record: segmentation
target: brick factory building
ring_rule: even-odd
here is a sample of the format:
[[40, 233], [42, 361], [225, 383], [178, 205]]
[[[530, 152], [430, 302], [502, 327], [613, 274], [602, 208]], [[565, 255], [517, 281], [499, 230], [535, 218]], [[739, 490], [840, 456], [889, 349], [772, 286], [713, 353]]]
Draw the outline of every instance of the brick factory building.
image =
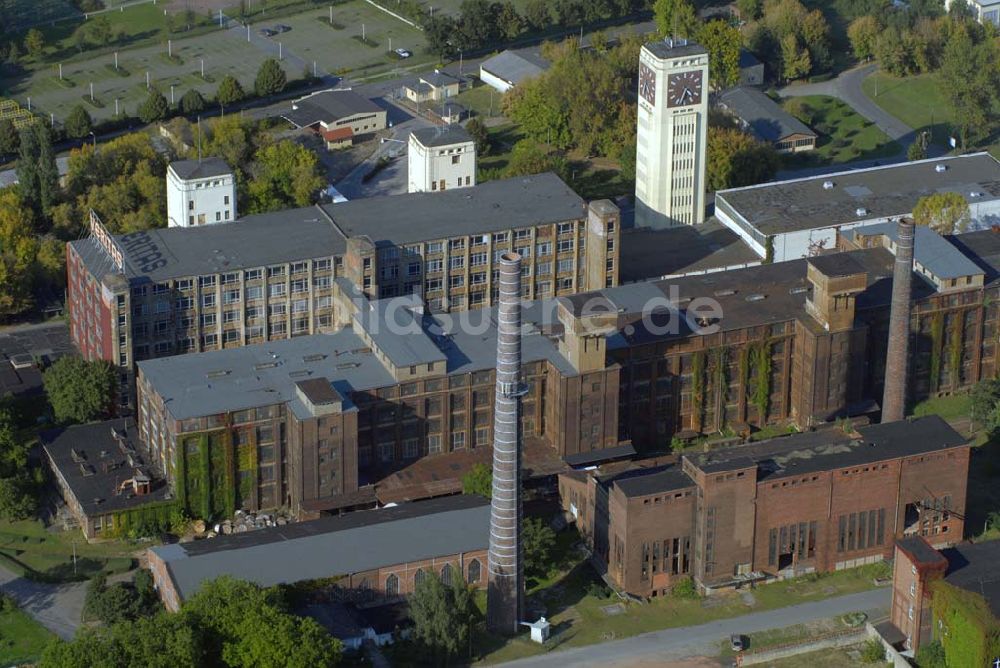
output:
[[[634, 284], [525, 305], [524, 374], [527, 385], [522, 417], [528, 478], [550, 475], [562, 468], [663, 451], [673, 437], [685, 439], [730, 428], [740, 433], [773, 424], [796, 424], [801, 430], [839, 417], [876, 414], [881, 401], [893, 259], [891, 237], [877, 234], [869, 247], [812, 258], [673, 280]], [[144, 361], [139, 364], [137, 421], [144, 442], [192, 513], [207, 517], [234, 506], [257, 510], [285, 506], [303, 513], [452, 493], [461, 490], [460, 477], [473, 462], [488, 460], [494, 398], [496, 328], [493, 308], [467, 312], [480, 318], [467, 327], [421, 311], [419, 300], [399, 298], [370, 301], [353, 293], [353, 282], [339, 277], [332, 282], [332, 332], [223, 350]], [[911, 319], [910, 400], [958, 390], [995, 375], [1000, 255], [1000, 235], [987, 231], [961, 235], [938, 246], [917, 242]], [[717, 302], [722, 314], [700, 315], [701, 299]], [[385, 325], [391, 320], [407, 334], [398, 337]], [[203, 483], [205, 467], [219, 472]]]
[[918, 419], [861, 427], [850, 434], [837, 427], [702, 453], [683, 455], [679, 462], [642, 467], [608, 465], [612, 471], [573, 471], [560, 475], [560, 496], [592, 551], [594, 564], [618, 589], [641, 597], [665, 593], [680, 578], [692, 577], [704, 587], [730, 586], [772, 577], [786, 577], [853, 567], [891, 557], [895, 538], [923, 536], [936, 545], [949, 545], [962, 539], [969, 457], [969, 443], [936, 415]]
[[86, 358], [109, 360], [121, 371], [123, 406], [134, 405], [130, 393], [135, 362], [151, 358], [241, 346], [328, 331], [333, 327], [333, 280], [345, 276], [373, 299], [418, 294], [435, 313], [488, 307], [497, 301], [498, 255], [513, 249], [525, 257], [524, 297], [546, 298], [617, 285], [618, 269], [619, 209], [605, 199], [588, 205], [553, 173], [497, 181], [444, 193], [417, 193], [252, 215], [233, 222], [194, 228], [156, 229], [112, 237], [92, 214], [90, 237], [67, 244], [67, 300], [73, 341]]
[[225, 575], [267, 586], [336, 579], [328, 589], [339, 600], [360, 603], [390, 603], [412, 593], [419, 579], [433, 573], [446, 582], [459, 577], [477, 588], [485, 587], [490, 503], [481, 497], [462, 495], [331, 517], [187, 543], [179, 543], [149, 548], [147, 555], [157, 590], [167, 609], [175, 612], [204, 582]]

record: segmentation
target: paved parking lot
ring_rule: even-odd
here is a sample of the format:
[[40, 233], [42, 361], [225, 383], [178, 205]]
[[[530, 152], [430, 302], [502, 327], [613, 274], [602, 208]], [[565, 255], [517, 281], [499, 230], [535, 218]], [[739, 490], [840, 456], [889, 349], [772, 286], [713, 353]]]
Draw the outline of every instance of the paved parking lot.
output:
[[11, 357], [28, 354], [45, 365], [66, 354], [73, 354], [75, 350], [71, 342], [68, 326], [65, 322], [60, 322], [21, 326], [0, 330], [0, 396], [10, 393], [17, 394], [28, 394], [41, 391], [41, 373], [37, 366], [20, 369], [15, 369], [11, 362]]

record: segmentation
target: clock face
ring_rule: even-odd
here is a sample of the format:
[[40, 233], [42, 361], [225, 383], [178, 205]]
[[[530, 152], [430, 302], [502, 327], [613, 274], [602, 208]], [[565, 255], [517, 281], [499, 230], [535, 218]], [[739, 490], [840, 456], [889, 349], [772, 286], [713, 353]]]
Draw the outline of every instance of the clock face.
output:
[[696, 105], [700, 103], [702, 98], [703, 76], [701, 70], [670, 74], [668, 81], [667, 102], [669, 107], [678, 107]]
[[656, 87], [656, 79], [655, 74], [646, 64], [640, 64], [639, 71], [639, 94], [648, 102], [652, 105], [655, 105]]

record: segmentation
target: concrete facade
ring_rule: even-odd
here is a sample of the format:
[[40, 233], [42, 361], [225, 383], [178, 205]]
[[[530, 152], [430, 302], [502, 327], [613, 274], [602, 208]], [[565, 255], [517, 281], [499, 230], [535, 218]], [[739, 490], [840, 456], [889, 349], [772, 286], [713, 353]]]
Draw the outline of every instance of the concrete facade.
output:
[[221, 159], [213, 158], [203, 161], [179, 161], [168, 166], [166, 180], [168, 227], [191, 227], [233, 221], [238, 217], [235, 175]]
[[433, 128], [428, 132], [414, 132], [410, 135], [407, 154], [408, 168], [408, 192], [437, 192], [476, 185], [476, 171], [477, 155], [474, 141], [465, 131], [456, 127], [446, 129]]

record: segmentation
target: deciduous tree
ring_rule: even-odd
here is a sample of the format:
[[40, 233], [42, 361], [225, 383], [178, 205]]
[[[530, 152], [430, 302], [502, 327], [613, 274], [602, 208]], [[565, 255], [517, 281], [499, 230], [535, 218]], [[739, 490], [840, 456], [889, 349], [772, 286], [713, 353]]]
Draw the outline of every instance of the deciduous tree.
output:
[[656, 23], [658, 34], [663, 37], [694, 38], [698, 31], [699, 23], [694, 7], [688, 0], [656, 0], [653, 4], [654, 19]]
[[989, 135], [997, 127], [999, 114], [995, 113], [1000, 103], [1000, 48], [995, 40], [985, 39], [977, 44], [967, 30], [956, 29], [945, 46], [939, 79], [940, 86], [953, 111], [958, 126], [963, 148], [970, 142]]
[[970, 213], [968, 202], [959, 192], [944, 192], [925, 196], [920, 199], [915, 206], [912, 215], [916, 224], [928, 226], [940, 234], [953, 234], [965, 231], [969, 223]]
[[32, 210], [26, 205], [18, 188], [2, 188], [0, 192], [0, 320], [21, 313], [33, 305], [32, 286], [32, 276], [33, 266], [37, 252], [37, 242], [34, 236]]
[[881, 28], [876, 17], [869, 15], [862, 15], [849, 24], [847, 33], [855, 56], [858, 60], [866, 61], [875, 56], [875, 47]]
[[486, 464], [476, 463], [462, 478], [462, 490], [463, 494], [473, 494], [482, 496], [486, 498], [491, 498], [492, 494], [492, 470]]
[[73, 138], [81, 138], [89, 135], [93, 128], [92, 120], [90, 115], [82, 105], [77, 104], [69, 112], [64, 123], [64, 128], [68, 137]]
[[739, 65], [740, 33], [736, 28], [721, 20], [713, 20], [703, 25], [698, 32], [697, 40], [707, 50], [709, 57], [709, 71], [711, 84], [714, 89], [721, 90], [734, 86], [739, 81]]
[[756, 184], [769, 180], [777, 171], [780, 161], [773, 147], [760, 143], [749, 135], [734, 128], [722, 128], [709, 126], [707, 144], [707, 163], [706, 167], [707, 187], [711, 191]]
[[116, 379], [113, 367], [105, 361], [89, 361], [69, 354], [57, 360], [43, 375], [43, 384], [57, 423], [84, 423], [107, 414], [113, 403]]
[[478, 117], [474, 117], [468, 121], [465, 128], [475, 143], [477, 154], [480, 158], [489, 154], [491, 147], [490, 137], [489, 132], [484, 123]]
[[169, 113], [169, 104], [164, 96], [156, 87], [151, 88], [145, 100], [140, 106], [138, 110], [138, 117], [145, 123], [151, 123], [166, 118]]
[[429, 573], [417, 583], [409, 602], [411, 616], [414, 623], [414, 636], [417, 642], [427, 650], [434, 665], [443, 665], [467, 646], [473, 623], [478, 615], [470, 588], [461, 577], [453, 577], [451, 584], [444, 584], [436, 573]]
[[40, 58], [44, 51], [45, 45], [45, 41], [44, 34], [36, 28], [30, 28], [26, 34], [24, 41], [24, 46], [26, 51], [32, 58], [36, 59]]
[[528, 0], [524, 7], [524, 17], [531, 29], [537, 31], [546, 28], [550, 25], [552, 19], [550, 11], [550, 7], [549, 0]]
[[810, 71], [812, 66], [809, 51], [800, 45], [799, 38], [794, 34], [790, 33], [781, 40], [782, 75], [784, 80], [789, 81], [806, 76]]
[[251, 212], [258, 213], [296, 206], [308, 206], [314, 199], [318, 191], [324, 184], [324, 180], [319, 173], [318, 159], [313, 152], [287, 139], [262, 148], [257, 152], [254, 174], [248, 187]]
[[556, 538], [555, 533], [541, 518], [529, 518], [524, 521], [522, 528], [522, 541], [525, 565], [525, 571], [535, 575], [546, 575], [553, 567], [553, 553]]
[[19, 134], [11, 119], [4, 118], [0, 120], [0, 156], [5, 155], [9, 155], [17, 152], [20, 145]]
[[205, 110], [205, 101], [199, 90], [191, 88], [180, 98], [179, 105], [180, 111], [185, 115], [191, 115]]
[[216, 96], [216, 102], [223, 105], [229, 105], [240, 101], [245, 98], [245, 93], [241, 85], [237, 79], [230, 75], [226, 75], [221, 81], [217, 89]]

